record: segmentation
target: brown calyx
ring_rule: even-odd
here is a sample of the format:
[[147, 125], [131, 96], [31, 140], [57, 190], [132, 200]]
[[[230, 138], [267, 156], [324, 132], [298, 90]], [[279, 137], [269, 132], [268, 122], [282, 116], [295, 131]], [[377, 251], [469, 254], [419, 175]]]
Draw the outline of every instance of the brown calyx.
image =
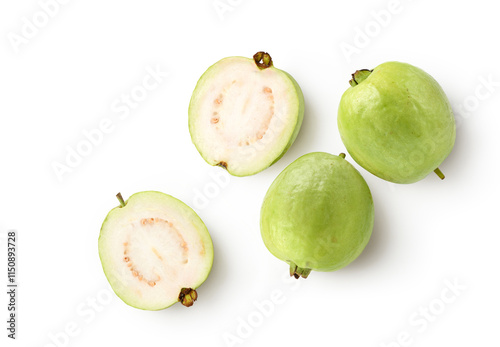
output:
[[191, 288], [182, 288], [179, 295], [179, 300], [184, 306], [188, 307], [192, 306], [197, 299], [198, 297], [196, 290], [195, 290]]
[[271, 56], [266, 52], [261, 51], [256, 53], [253, 57], [254, 61], [259, 69], [263, 70], [273, 66], [273, 62]]

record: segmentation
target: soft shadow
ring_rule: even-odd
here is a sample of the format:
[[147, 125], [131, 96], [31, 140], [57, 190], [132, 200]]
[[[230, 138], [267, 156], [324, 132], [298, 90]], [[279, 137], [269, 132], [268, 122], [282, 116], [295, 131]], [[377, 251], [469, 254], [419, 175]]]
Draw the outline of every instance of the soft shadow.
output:
[[[454, 146], [449, 156], [448, 156], [440, 167], [444, 169], [445, 176], [447, 171], [452, 172], [455, 174], [462, 172], [461, 167], [472, 158], [474, 157], [474, 153], [469, 149], [471, 148], [470, 144], [475, 142], [473, 137], [471, 133], [469, 132], [467, 127], [468, 123], [474, 120], [470, 118], [466, 119], [461, 118], [457, 118], [456, 138]], [[455, 114], [459, 114], [455, 111], [454, 109]]]
[[317, 133], [314, 125], [317, 124], [317, 113], [314, 108], [312, 104], [307, 101], [307, 95], [304, 95], [305, 103], [305, 109], [303, 121], [299, 132], [297, 137], [292, 145], [287, 152], [282, 158], [284, 162], [289, 163], [293, 162], [294, 160], [303, 155], [310, 152], [312, 148], [311, 144], [315, 143], [317, 137]]
[[219, 239], [223, 236], [211, 231], [217, 229], [212, 225], [207, 224], [207, 227], [210, 233], [212, 239], [214, 250], [214, 258], [211, 271], [208, 277], [202, 285], [198, 288], [196, 290], [198, 294], [198, 299], [192, 307], [188, 308], [179, 303], [174, 304], [174, 305], [166, 310], [160, 311], [169, 316], [173, 314], [178, 317], [182, 317], [196, 311], [196, 306], [206, 306], [205, 310], [210, 310], [211, 308], [207, 305], [221, 305], [217, 302], [216, 298], [220, 297], [221, 287], [221, 283], [224, 283], [226, 274], [228, 273], [227, 268], [223, 265], [229, 263], [227, 259], [225, 259], [225, 254], [220, 247], [221, 243]]
[[373, 196], [375, 211], [374, 226], [370, 240], [361, 255], [346, 267], [347, 271], [363, 271], [372, 266], [376, 266], [377, 262], [381, 259], [389, 243], [388, 243], [390, 224], [390, 218], [388, 218], [382, 202], [378, 197]]

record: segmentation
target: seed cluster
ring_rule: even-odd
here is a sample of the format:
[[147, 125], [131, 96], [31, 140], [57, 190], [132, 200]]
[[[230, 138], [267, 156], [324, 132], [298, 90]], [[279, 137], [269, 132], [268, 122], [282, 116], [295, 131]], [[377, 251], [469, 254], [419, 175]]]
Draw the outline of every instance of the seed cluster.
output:
[[271, 104], [269, 108], [269, 112], [267, 112], [263, 121], [263, 125], [256, 134], [254, 138], [240, 141], [239, 146], [249, 146], [257, 141], [262, 139], [267, 132], [268, 131], [271, 120], [275, 113], [275, 102], [273, 92], [271, 88], [266, 86], [262, 90], [266, 97], [270, 102]]
[[[156, 286], [156, 285], [161, 279], [159, 275], [157, 275], [157, 278], [153, 280], [144, 278], [144, 276], [135, 268], [133, 263], [128, 255], [129, 251], [129, 245], [128, 241], [123, 243], [124, 249], [124, 255], [123, 260], [127, 265], [132, 274], [132, 276], [137, 278], [141, 282], [143, 281], [152, 287]], [[173, 223], [161, 218], [144, 218], [140, 220], [140, 225], [144, 226], [149, 225], [153, 225], [159, 223], [166, 223], [169, 227], [173, 227]], [[182, 245], [184, 250], [187, 250], [187, 245], [184, 241]], [[153, 252], [162, 260], [161, 256], [160, 256], [153, 247]]]

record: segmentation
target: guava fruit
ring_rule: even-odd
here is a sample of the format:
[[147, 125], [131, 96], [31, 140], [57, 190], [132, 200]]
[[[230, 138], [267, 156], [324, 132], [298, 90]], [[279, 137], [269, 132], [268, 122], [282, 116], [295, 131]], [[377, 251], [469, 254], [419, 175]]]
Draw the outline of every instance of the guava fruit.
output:
[[209, 275], [213, 260], [213, 247], [211, 238], [204, 223], [193, 210], [182, 202], [169, 195], [154, 191], [147, 191], [134, 194], [126, 201], [118, 194], [120, 205], [110, 211], [102, 225], [98, 242], [99, 254], [104, 272], [114, 292], [128, 305], [145, 310], [158, 310], [166, 308], [179, 301], [186, 306], [191, 306], [197, 298], [196, 290]]
[[209, 68], [198, 81], [191, 98], [189, 108], [189, 129], [192, 141], [201, 155], [208, 164], [222, 166], [231, 174], [237, 176], [246, 176], [255, 174], [270, 166], [282, 157], [294, 141], [298, 133], [303, 119], [304, 109], [304, 101], [301, 89], [291, 75], [274, 67], [271, 57], [268, 53], [257, 52], [252, 59], [241, 57], [231, 57], [220, 60]]
[[359, 172], [345, 159], [345, 155], [336, 156], [321, 152], [314, 152], [300, 157], [283, 170], [274, 181], [267, 192], [261, 210], [260, 228], [262, 238], [266, 247], [273, 255], [289, 264], [291, 276], [307, 278], [311, 270], [320, 271], [335, 271], [347, 265], [359, 256], [369, 241], [372, 232], [374, 220], [374, 207], [369, 187]]
[[345, 91], [341, 99], [338, 111], [338, 126], [342, 140], [348, 151], [355, 161], [369, 172], [385, 180], [396, 183], [411, 183], [419, 181], [434, 170], [442, 180], [444, 176], [438, 167], [450, 153], [454, 145], [456, 133], [455, 121], [449, 101], [439, 84], [428, 74], [422, 70], [409, 64], [398, 62], [386, 62], [371, 70], [358, 70], [352, 76], [351, 87]]

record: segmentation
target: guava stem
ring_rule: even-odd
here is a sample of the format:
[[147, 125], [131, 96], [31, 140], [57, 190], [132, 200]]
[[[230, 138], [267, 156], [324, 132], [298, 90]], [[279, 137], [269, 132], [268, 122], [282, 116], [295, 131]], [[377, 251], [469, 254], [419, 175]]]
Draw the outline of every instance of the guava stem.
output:
[[126, 204], [120, 192], [116, 195], [116, 196], [119, 201], [121, 206], [119, 207], [125, 207], [126, 205]]
[[434, 171], [438, 177], [442, 180], [446, 179], [445, 178], [445, 176], [439, 168], [436, 168]]
[[254, 60], [258, 68], [262, 70], [273, 66], [273, 64], [271, 56], [266, 52], [261, 51], [256, 53], [253, 57]]
[[352, 78], [349, 82], [349, 84], [353, 87], [354, 87], [362, 82], [371, 74], [373, 70], [363, 69], [359, 70], [357, 70], [353, 75], [352, 73]]
[[311, 271], [311, 269], [298, 267], [296, 264], [290, 261], [289, 263], [290, 265], [290, 276], [292, 276], [298, 279], [301, 277], [305, 279], [306, 278], [307, 278]]
[[182, 288], [179, 295], [179, 300], [184, 306], [188, 307], [192, 306], [197, 299], [198, 296], [196, 290], [195, 290], [191, 288]]
[[346, 155], [345, 153], [340, 153], [339, 156], [340, 157], [344, 159], [345, 159]]

